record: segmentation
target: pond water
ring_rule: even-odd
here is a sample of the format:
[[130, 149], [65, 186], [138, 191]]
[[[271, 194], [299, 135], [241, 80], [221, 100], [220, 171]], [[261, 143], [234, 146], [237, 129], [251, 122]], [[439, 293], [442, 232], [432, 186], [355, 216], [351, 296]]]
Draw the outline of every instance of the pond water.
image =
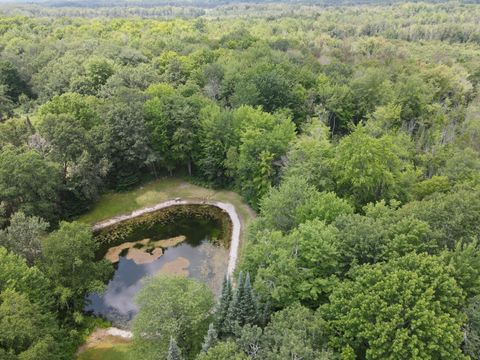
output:
[[172, 223], [167, 225], [163, 224], [154, 224], [138, 230], [129, 236], [128, 243], [120, 244], [121, 249], [109, 248], [107, 252], [114, 252], [115, 271], [112, 279], [108, 282], [106, 290], [103, 294], [90, 294], [87, 298], [87, 304], [85, 311], [104, 318], [112, 322], [117, 327], [128, 328], [137, 310], [134, 298], [143, 285], [143, 279], [148, 276], [153, 276], [163, 273], [169, 273], [187, 276], [204, 282], [218, 295], [220, 291], [222, 280], [227, 271], [228, 255], [228, 249], [219, 244], [222, 237], [221, 225], [218, 221], [210, 219], [189, 218], [177, 219]]

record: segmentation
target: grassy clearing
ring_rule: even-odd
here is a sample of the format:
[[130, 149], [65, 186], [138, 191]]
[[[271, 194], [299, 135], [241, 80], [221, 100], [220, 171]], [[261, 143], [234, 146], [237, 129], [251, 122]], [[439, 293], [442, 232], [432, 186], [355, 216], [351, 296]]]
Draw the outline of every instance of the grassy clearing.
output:
[[76, 360], [126, 360], [130, 359], [128, 354], [131, 346], [131, 340], [117, 336], [113, 336], [107, 333], [107, 328], [100, 326], [90, 333], [85, 342], [78, 350]]
[[128, 360], [129, 358], [128, 354], [130, 345], [131, 344], [123, 343], [106, 342], [97, 347], [90, 348], [81, 353], [77, 358], [77, 360]]
[[[86, 223], [93, 224], [121, 214], [129, 213], [135, 210], [145, 207], [154, 205], [161, 202], [177, 198], [185, 200], [203, 200], [227, 202], [234, 205], [241, 220], [243, 229], [255, 215], [254, 211], [244, 202], [240, 195], [231, 191], [217, 190], [209, 189], [189, 183], [183, 179], [179, 178], [162, 178], [147, 183], [133, 190], [122, 192], [113, 192], [103, 195], [91, 211], [81, 216], [78, 220]], [[243, 230], [242, 232], [242, 241], [243, 239]]]

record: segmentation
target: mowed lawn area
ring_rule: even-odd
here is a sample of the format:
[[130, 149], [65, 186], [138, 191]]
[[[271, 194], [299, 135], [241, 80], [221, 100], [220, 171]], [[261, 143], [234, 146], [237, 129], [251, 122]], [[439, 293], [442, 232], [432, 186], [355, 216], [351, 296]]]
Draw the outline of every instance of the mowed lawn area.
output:
[[216, 190], [206, 188], [192, 184], [180, 178], [162, 178], [147, 183], [133, 190], [121, 192], [112, 192], [104, 194], [97, 203], [93, 206], [92, 210], [81, 216], [77, 220], [92, 224], [112, 217], [118, 215], [128, 213], [134, 210], [153, 205], [168, 200], [179, 198], [183, 200], [205, 200], [227, 202], [233, 204], [236, 208], [241, 220], [247, 222], [255, 216], [255, 212], [244, 202], [240, 195], [232, 191]]
[[234, 205], [240, 218], [242, 225], [240, 255], [245, 244], [244, 237], [246, 225], [255, 217], [255, 212], [245, 203], [240, 195], [231, 191], [209, 189], [189, 183], [184, 179], [178, 178], [164, 177], [147, 183], [137, 188], [128, 191], [107, 193], [103, 195], [90, 211], [78, 218], [77, 220], [85, 223], [94, 224], [100, 221], [105, 220], [118, 215], [127, 214], [135, 210], [154, 205], [161, 202], [177, 198], [184, 200], [202, 200], [226, 202]]

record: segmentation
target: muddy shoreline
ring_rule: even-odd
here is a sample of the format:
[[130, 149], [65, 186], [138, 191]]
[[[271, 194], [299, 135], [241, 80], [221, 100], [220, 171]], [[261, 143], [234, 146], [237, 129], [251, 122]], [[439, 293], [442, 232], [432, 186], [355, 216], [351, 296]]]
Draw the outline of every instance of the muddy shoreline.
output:
[[128, 214], [119, 215], [97, 223], [91, 228], [95, 231], [101, 230], [122, 222], [128, 220], [173, 206], [184, 205], [208, 205], [217, 207], [227, 213], [232, 224], [230, 244], [229, 257], [227, 271], [228, 276], [232, 276], [234, 272], [238, 256], [239, 245], [240, 241], [241, 223], [239, 216], [235, 208], [232, 204], [228, 203], [213, 201], [202, 201], [174, 199], [162, 202], [152, 206], [136, 210]]

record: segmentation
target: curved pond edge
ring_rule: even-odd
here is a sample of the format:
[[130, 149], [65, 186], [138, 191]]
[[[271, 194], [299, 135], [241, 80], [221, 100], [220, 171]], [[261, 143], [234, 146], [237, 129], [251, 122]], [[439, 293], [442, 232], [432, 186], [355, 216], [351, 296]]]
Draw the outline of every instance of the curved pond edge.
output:
[[228, 276], [232, 277], [234, 272], [238, 256], [238, 250], [240, 241], [241, 225], [240, 219], [234, 205], [229, 203], [214, 201], [200, 201], [175, 199], [166, 201], [147, 207], [132, 211], [130, 214], [119, 215], [97, 223], [92, 227], [93, 231], [103, 229], [127, 220], [131, 219], [150, 213], [173, 206], [182, 205], [208, 205], [217, 207], [226, 212], [229, 216], [232, 223], [232, 228], [230, 246], [229, 257], [227, 271]]

